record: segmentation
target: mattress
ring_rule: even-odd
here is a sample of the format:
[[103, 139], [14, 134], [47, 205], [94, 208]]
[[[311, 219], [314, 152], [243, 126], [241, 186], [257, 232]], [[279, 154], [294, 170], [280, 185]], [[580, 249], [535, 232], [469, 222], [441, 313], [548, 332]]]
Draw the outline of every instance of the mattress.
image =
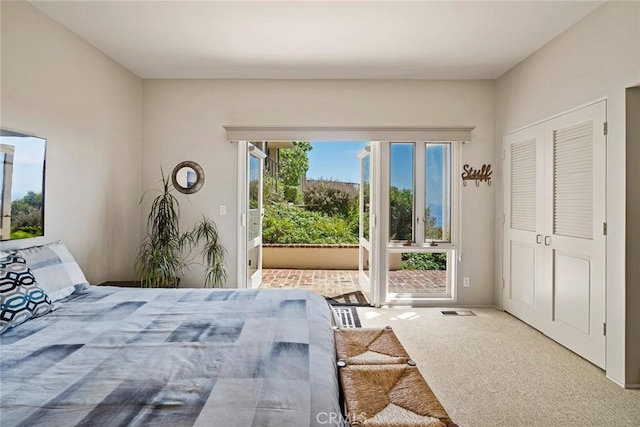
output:
[[144, 425], [157, 426], [289, 426], [340, 425], [340, 412], [331, 311], [323, 298], [309, 291], [294, 290], [130, 289], [92, 286], [56, 303], [56, 311], [18, 326], [0, 336], [0, 426], [49, 426]]

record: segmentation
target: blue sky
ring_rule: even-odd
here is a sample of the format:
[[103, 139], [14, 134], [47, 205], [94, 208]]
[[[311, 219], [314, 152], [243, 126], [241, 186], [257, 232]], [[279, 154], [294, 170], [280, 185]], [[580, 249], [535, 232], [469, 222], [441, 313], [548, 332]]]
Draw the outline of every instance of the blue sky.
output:
[[310, 168], [307, 172], [307, 179], [317, 179], [321, 178], [347, 182], [359, 183], [360, 179], [360, 168], [359, 161], [356, 155], [369, 143], [364, 141], [312, 141], [311, 144], [313, 148], [308, 154]]
[[24, 137], [2, 136], [2, 143], [14, 146], [14, 161], [12, 185], [11, 198], [12, 201], [22, 198], [30, 191], [38, 193], [42, 192], [43, 172], [43, 161], [44, 157], [46, 140], [40, 138], [30, 137]]

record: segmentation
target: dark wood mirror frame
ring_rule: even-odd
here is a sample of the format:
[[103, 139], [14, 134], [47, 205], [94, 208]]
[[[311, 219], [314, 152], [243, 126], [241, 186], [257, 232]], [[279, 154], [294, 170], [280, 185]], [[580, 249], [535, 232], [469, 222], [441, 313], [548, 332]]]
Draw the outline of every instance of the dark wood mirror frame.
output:
[[[183, 161], [176, 165], [173, 170], [172, 175], [172, 182], [174, 187], [180, 192], [184, 194], [191, 194], [195, 193], [201, 189], [204, 183], [205, 176], [202, 167], [198, 163], [191, 161]], [[181, 185], [178, 179], [178, 174], [185, 168], [190, 168], [195, 172], [196, 176], [195, 180], [192, 185], [187, 186]]]

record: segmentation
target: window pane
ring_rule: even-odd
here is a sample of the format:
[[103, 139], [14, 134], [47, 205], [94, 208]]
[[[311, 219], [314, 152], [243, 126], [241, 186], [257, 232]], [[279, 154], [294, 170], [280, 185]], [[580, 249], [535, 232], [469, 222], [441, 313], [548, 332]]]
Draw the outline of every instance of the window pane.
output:
[[450, 144], [444, 144], [426, 143], [425, 167], [426, 172], [425, 179], [425, 210], [424, 214], [425, 228], [425, 241], [451, 241], [451, 235], [451, 148]]
[[389, 239], [392, 241], [413, 241], [413, 232], [414, 184], [413, 176], [414, 172], [414, 143], [390, 143], [390, 190], [389, 194], [390, 202], [390, 232]]
[[370, 155], [367, 155], [361, 159], [362, 169], [362, 176], [361, 180], [363, 185], [362, 192], [362, 204], [361, 209], [363, 233], [363, 237], [369, 241], [370, 221]]
[[369, 278], [369, 252], [366, 247], [362, 246], [362, 264], [363, 268], [362, 270], [365, 275]]
[[260, 221], [259, 190], [260, 160], [253, 156], [249, 156], [249, 229], [248, 240], [250, 241], [260, 236]]
[[389, 265], [389, 278], [388, 293], [399, 294], [419, 294], [446, 295], [448, 292], [447, 285], [448, 281], [447, 274], [447, 260], [448, 254], [445, 252], [425, 252], [421, 253], [413, 252], [404, 252], [402, 253], [389, 253], [388, 259]]

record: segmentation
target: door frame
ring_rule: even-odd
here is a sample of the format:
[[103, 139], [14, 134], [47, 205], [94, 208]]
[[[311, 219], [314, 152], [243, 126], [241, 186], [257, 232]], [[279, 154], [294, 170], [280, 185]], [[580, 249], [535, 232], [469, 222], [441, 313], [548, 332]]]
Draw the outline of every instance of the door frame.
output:
[[[222, 125], [226, 133], [226, 142], [238, 143], [237, 226], [236, 230], [237, 258], [236, 268], [238, 288], [246, 288], [247, 281], [242, 272], [246, 263], [246, 243], [244, 238], [246, 227], [246, 214], [243, 202], [246, 198], [246, 153], [248, 141], [290, 140], [357, 141], [370, 141], [372, 158], [371, 173], [372, 186], [376, 187], [371, 196], [377, 200], [371, 210], [376, 225], [374, 233], [380, 238], [379, 244], [372, 245], [372, 262], [377, 264], [378, 273], [372, 285], [371, 303], [376, 306], [380, 306], [386, 298], [386, 287], [382, 289], [384, 281], [382, 276], [387, 268], [387, 253], [386, 240], [380, 237], [388, 235], [388, 212], [381, 206], [386, 192], [383, 183], [388, 182], [388, 167], [382, 167], [385, 145], [381, 141], [418, 141], [467, 142], [471, 141], [471, 133], [476, 126], [433, 127], [411, 126], [413, 127], [394, 126], [252, 126]], [[455, 255], [455, 262], [460, 262], [460, 255]], [[245, 212], [245, 224], [241, 221]], [[455, 281], [452, 286], [456, 286]]]

